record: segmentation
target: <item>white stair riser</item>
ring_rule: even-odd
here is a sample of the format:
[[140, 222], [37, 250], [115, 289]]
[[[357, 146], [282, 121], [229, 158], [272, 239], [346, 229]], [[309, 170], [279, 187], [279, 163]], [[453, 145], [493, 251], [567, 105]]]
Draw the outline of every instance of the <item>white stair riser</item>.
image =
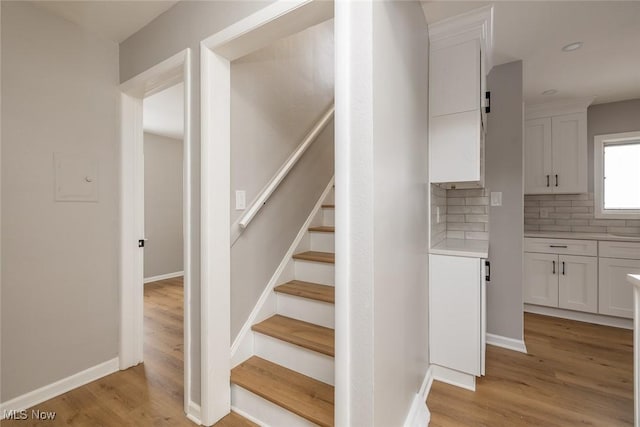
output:
[[322, 209], [323, 219], [323, 225], [328, 226], [335, 226], [335, 209], [331, 208], [324, 208]]
[[312, 251], [335, 252], [335, 238], [334, 233], [322, 232], [310, 232], [310, 247]]
[[294, 271], [295, 269], [295, 278], [298, 280], [333, 286], [335, 282], [335, 268], [334, 264], [299, 260], [295, 260]]
[[269, 336], [254, 331], [254, 349], [255, 355], [262, 358], [328, 384], [334, 385], [334, 358]]
[[334, 304], [314, 300], [302, 297], [299, 297], [281, 293], [277, 293], [277, 313], [284, 316], [304, 321], [328, 328], [334, 328], [335, 324], [335, 309]]
[[231, 384], [231, 395], [232, 409], [236, 409], [240, 414], [245, 413], [267, 426], [277, 427], [281, 426], [294, 427], [317, 427], [316, 425], [305, 419], [275, 404], [270, 402], [235, 384]]

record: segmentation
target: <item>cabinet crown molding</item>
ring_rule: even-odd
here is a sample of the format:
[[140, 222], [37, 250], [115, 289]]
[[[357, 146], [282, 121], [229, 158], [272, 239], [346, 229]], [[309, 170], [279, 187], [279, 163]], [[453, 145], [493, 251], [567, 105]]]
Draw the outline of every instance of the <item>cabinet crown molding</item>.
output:
[[525, 120], [528, 120], [574, 113], [586, 113], [588, 107], [592, 104], [595, 99], [594, 97], [584, 97], [586, 98], [570, 99], [561, 100], [539, 104], [525, 105]]
[[480, 39], [482, 43], [482, 47], [486, 57], [486, 74], [492, 69], [493, 47], [493, 5], [489, 5], [433, 23], [428, 26], [429, 40], [431, 47], [435, 49], [449, 45], [463, 42], [472, 39]]

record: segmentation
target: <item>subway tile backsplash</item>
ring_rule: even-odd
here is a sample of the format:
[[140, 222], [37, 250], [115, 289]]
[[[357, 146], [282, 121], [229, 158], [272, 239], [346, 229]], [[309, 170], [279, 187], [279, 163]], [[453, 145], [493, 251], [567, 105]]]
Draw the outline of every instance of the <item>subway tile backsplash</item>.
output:
[[[435, 246], [446, 238], [447, 214], [447, 191], [446, 189], [435, 184], [431, 184], [431, 247]], [[440, 214], [440, 222], [437, 222], [437, 211], [438, 207]]]
[[524, 202], [524, 219], [525, 231], [553, 231], [572, 232], [640, 234], [640, 220], [597, 219], [594, 215], [594, 196], [592, 192], [586, 194], [564, 195], [525, 195]]
[[486, 189], [468, 189], [452, 190], [446, 190], [447, 215], [446, 218], [446, 238], [453, 238], [475, 240], [489, 240], [489, 191]]

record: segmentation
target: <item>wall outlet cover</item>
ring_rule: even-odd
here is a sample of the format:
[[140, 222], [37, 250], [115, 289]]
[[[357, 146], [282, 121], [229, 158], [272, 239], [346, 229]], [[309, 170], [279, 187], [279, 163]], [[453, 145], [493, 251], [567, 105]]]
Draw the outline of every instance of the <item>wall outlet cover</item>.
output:
[[541, 208], [540, 211], [540, 218], [548, 218], [549, 216], [549, 209], [547, 208]]
[[236, 190], [235, 194], [236, 196], [236, 204], [235, 209], [238, 210], [244, 210], [246, 207], [246, 192], [243, 190]]

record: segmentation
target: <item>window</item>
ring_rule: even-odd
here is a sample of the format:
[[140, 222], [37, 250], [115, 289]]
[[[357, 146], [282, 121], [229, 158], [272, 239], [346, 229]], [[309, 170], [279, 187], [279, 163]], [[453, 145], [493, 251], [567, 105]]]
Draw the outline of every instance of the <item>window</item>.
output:
[[596, 136], [594, 142], [595, 216], [601, 218], [612, 218], [627, 219], [640, 218], [640, 132], [625, 133]]

